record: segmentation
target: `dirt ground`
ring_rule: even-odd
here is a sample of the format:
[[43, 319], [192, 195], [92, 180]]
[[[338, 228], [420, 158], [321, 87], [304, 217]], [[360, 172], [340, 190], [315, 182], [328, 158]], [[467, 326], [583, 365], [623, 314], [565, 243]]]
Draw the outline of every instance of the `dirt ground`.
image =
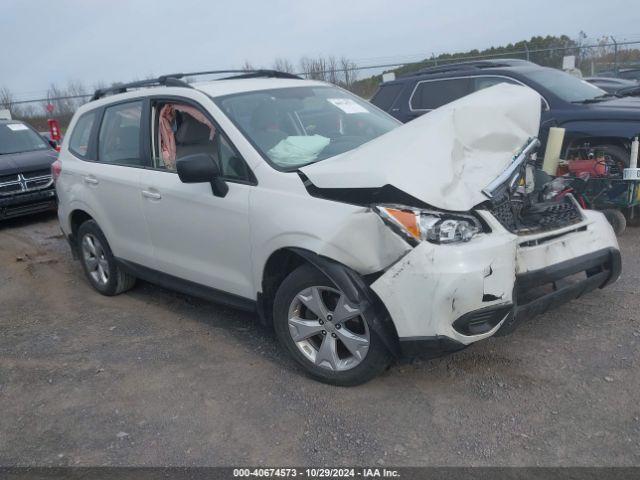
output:
[[624, 271], [620, 282], [527, 323], [510, 336], [484, 341], [462, 352], [435, 360], [402, 361], [365, 386], [350, 389], [326, 386], [306, 378], [279, 348], [272, 333], [256, 325], [253, 316], [142, 283], [126, 294], [113, 298], [102, 297], [90, 288], [60, 233], [54, 214], [0, 223], [0, 465], [396, 465], [638, 465], [640, 461], [640, 318], [638, 230], [629, 229], [621, 239]]

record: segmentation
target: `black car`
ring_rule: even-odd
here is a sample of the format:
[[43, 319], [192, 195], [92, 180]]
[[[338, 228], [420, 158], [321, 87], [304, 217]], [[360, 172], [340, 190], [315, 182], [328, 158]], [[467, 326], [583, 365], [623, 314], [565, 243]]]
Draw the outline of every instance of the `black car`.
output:
[[618, 71], [613, 70], [604, 72], [600, 72], [599, 75], [603, 76], [614, 77], [618, 78], [631, 80], [640, 81], [640, 67], [634, 67], [632, 68], [623, 68], [616, 70]]
[[0, 220], [52, 209], [56, 208], [56, 195], [51, 172], [51, 164], [57, 159], [57, 152], [49, 142], [28, 125], [22, 122], [13, 120], [0, 120]]
[[544, 145], [549, 127], [556, 126], [566, 128], [566, 133], [562, 154], [566, 154], [568, 149], [574, 149], [586, 144], [594, 148], [604, 147], [615, 160], [628, 164], [631, 140], [640, 133], [640, 98], [634, 97], [620, 98], [576, 77], [556, 69], [543, 67], [523, 60], [510, 59], [497, 61], [476, 61], [429, 68], [382, 84], [371, 102], [405, 123], [431, 110], [478, 90], [503, 82], [528, 86], [540, 94], [542, 112], [540, 138]]
[[586, 77], [585, 80], [610, 93], [620, 94], [628, 90], [639, 89], [640, 85], [638, 81], [611, 77]]

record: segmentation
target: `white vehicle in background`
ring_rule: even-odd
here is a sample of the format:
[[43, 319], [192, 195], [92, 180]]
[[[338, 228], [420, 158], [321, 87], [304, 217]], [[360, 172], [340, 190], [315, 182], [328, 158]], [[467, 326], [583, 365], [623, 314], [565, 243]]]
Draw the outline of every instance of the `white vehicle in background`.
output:
[[571, 197], [547, 201], [526, 172], [537, 143], [540, 109], [539, 97], [524, 87], [503, 84], [478, 92], [403, 125], [370, 104], [333, 85], [272, 71], [258, 71], [198, 84], [185, 84], [180, 73], [100, 91], [74, 115], [54, 169], [61, 225], [90, 282], [101, 294], [114, 295], [129, 289], [137, 278], [259, 313], [263, 322], [273, 325], [281, 343], [307, 372], [321, 381], [345, 386], [366, 382], [387, 367], [395, 355], [456, 350], [493, 335], [506, 333], [522, 320], [615, 281], [620, 271], [620, 254], [612, 229], [600, 213], [582, 210]]

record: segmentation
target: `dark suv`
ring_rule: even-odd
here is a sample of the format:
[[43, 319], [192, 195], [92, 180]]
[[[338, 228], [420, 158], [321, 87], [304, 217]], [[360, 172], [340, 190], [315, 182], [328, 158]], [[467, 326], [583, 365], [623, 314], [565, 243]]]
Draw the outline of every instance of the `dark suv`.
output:
[[42, 211], [56, 209], [56, 195], [52, 177], [51, 166], [57, 157], [57, 153], [52, 144], [25, 123], [13, 120], [0, 120], [0, 220], [29, 214]]
[[628, 162], [631, 140], [640, 133], [640, 98], [627, 97], [620, 98], [576, 77], [556, 69], [548, 68], [523, 60], [511, 59], [496, 61], [476, 61], [429, 68], [382, 84], [370, 102], [404, 122], [409, 121], [431, 110], [481, 89], [503, 82], [528, 86], [540, 94], [542, 110], [540, 140], [545, 143], [549, 127], [556, 126], [566, 128], [566, 133], [562, 155], [569, 149], [588, 143], [593, 147], [603, 147], [620, 161]]

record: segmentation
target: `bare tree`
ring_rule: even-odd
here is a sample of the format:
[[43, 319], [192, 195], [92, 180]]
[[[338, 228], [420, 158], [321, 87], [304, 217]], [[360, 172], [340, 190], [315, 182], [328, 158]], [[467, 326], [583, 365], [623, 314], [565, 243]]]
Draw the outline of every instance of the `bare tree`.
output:
[[305, 57], [300, 58], [300, 67], [301, 71], [307, 79], [322, 80], [327, 80], [327, 62], [325, 58], [321, 56], [315, 58]]
[[289, 73], [294, 73], [295, 71], [294, 65], [287, 59], [279, 57], [275, 59], [273, 65], [273, 69], [277, 71]]
[[79, 80], [69, 81], [67, 88], [67, 95], [71, 97], [77, 97], [70, 99], [70, 105], [74, 112], [82, 105], [88, 100], [88, 93], [86, 88]]
[[0, 90], [0, 107], [11, 110], [13, 109], [15, 99], [12, 92], [6, 87], [2, 87]]
[[345, 88], [350, 89], [353, 85], [357, 79], [357, 66], [354, 62], [343, 56], [340, 59], [340, 66], [342, 73], [342, 82]]
[[325, 76], [326, 80], [334, 84], [338, 84], [340, 80], [340, 73], [338, 69], [338, 62], [334, 56], [329, 56], [326, 61], [326, 72]]
[[60, 87], [54, 83], [51, 83], [47, 91], [47, 99], [45, 105], [49, 104], [53, 105], [55, 114], [64, 116], [72, 113], [75, 109], [73, 102], [67, 98], [68, 94], [64, 88]]
[[245, 60], [242, 66], [241, 65], [241, 70], [246, 71], [251, 71], [256, 70], [256, 69], [249, 60]]
[[343, 56], [338, 59], [333, 56], [324, 57], [320, 56], [312, 58], [304, 56], [300, 60], [300, 71], [306, 78], [326, 81], [349, 88], [352, 86], [357, 79], [357, 65], [347, 57]]

